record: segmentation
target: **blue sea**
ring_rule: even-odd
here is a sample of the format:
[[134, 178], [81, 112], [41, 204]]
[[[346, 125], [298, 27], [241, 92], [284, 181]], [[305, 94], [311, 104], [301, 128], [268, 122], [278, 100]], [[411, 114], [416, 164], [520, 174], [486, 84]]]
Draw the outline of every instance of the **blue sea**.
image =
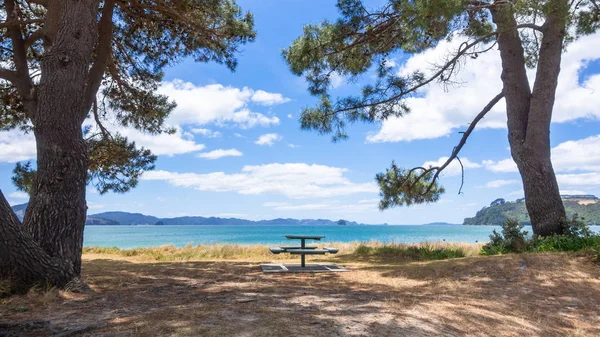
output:
[[[84, 234], [84, 246], [118, 247], [123, 249], [167, 245], [173, 245], [179, 247], [187, 245], [232, 243], [233, 244], [282, 244], [286, 242], [284, 235], [322, 235], [326, 237], [322, 242], [366, 242], [374, 240], [386, 243], [407, 243], [440, 241], [473, 243], [478, 242], [487, 242], [493, 229], [501, 230], [499, 227], [491, 226], [434, 225], [420, 226], [416, 225], [394, 226], [370, 226], [365, 225], [357, 226], [288, 226], [251, 226], [247, 225], [235, 226], [220, 225], [218, 226], [86, 226]], [[600, 226], [592, 226], [593, 231], [600, 232]]]

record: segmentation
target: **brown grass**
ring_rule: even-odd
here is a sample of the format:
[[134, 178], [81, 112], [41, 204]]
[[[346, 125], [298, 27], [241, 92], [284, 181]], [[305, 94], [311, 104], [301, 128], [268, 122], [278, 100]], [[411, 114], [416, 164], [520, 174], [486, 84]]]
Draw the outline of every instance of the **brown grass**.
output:
[[[290, 256], [286, 254], [275, 255], [270, 253], [268, 245], [214, 244], [216, 245], [200, 245], [194, 246], [190, 245], [180, 248], [171, 245], [149, 248], [123, 249], [116, 248], [88, 247], [84, 248], [84, 254], [89, 257], [108, 255], [119, 258], [124, 257], [129, 260], [138, 262], [175, 261], [192, 261], [215, 260], [240, 261], [275, 260], [289, 260]], [[368, 247], [376, 250], [380, 248], [390, 248], [390, 250], [402, 251], [412, 247], [419, 248], [425, 247], [435, 250], [445, 250], [449, 249], [458, 250], [465, 256], [477, 255], [483, 244], [431, 242], [408, 244], [386, 244], [373, 241], [366, 243], [357, 242], [345, 243], [337, 242], [327, 243], [327, 246], [339, 248], [339, 255], [346, 255], [353, 254], [360, 247]], [[336, 259], [334, 255], [328, 255], [319, 259], [322, 260]], [[371, 254], [376, 257], [380, 254]]]
[[[600, 269], [589, 257], [563, 253], [492, 256], [475, 256], [450, 260], [414, 262], [386, 256], [357, 259], [350, 244], [342, 254], [326, 259], [351, 268], [348, 273], [279, 275], [263, 274], [258, 266], [258, 261], [273, 262], [284, 256], [252, 255], [253, 249], [243, 246], [235, 246], [249, 255], [248, 259], [233, 257], [234, 261], [216, 260], [157, 262], [139, 255], [128, 257], [120, 254], [84, 254], [84, 279], [94, 290], [94, 294], [74, 294], [56, 290], [41, 294], [35, 293], [5, 299], [0, 306], [0, 328], [3, 322], [49, 321], [46, 327], [26, 329], [26, 324], [13, 327], [7, 331], [19, 331], [28, 336], [46, 336], [51, 331], [79, 331], [81, 336], [440, 336], [600, 336]], [[207, 251], [220, 252], [231, 249], [211, 247]], [[177, 251], [161, 248], [168, 251], [175, 257]]]

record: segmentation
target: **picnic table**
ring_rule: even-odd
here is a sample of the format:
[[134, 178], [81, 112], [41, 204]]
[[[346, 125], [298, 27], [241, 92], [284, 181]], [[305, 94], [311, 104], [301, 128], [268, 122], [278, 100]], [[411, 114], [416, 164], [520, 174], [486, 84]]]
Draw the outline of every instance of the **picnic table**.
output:
[[338, 253], [338, 249], [329, 247], [325, 247], [319, 250], [317, 246], [306, 246], [306, 240], [312, 240], [319, 241], [326, 236], [304, 235], [285, 235], [284, 237], [290, 240], [300, 240], [300, 246], [291, 246], [273, 247], [269, 249], [273, 254], [288, 253], [295, 255], [301, 255], [301, 267], [304, 268], [306, 267], [305, 260], [305, 255], [323, 255], [327, 253], [334, 254]]

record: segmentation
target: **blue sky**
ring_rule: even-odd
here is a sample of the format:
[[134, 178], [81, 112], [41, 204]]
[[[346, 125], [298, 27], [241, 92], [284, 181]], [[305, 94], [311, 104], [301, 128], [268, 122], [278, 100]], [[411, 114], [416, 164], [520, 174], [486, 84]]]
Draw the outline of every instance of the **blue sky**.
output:
[[[366, 223], [419, 224], [437, 221], [460, 223], [499, 196], [511, 200], [522, 197], [522, 187], [508, 148], [504, 102], [499, 103], [471, 136], [461, 155], [466, 168], [463, 194], [459, 195], [460, 171], [452, 165], [441, 181], [448, 191], [437, 204], [412, 206], [380, 212], [377, 208], [378, 192], [374, 182], [375, 174], [384, 170], [394, 160], [402, 167], [411, 167], [441, 160], [450, 153], [468, 123], [501, 88], [498, 53], [494, 50], [474, 60], [466, 60], [458, 79], [462, 85], [451, 88], [432, 85], [408, 101], [413, 113], [405, 117], [371, 125], [357, 124], [348, 128], [350, 140], [332, 144], [330, 137], [299, 129], [299, 110], [316, 102], [308, 93], [304, 80], [291, 74], [281, 56], [281, 51], [301, 34], [303, 25], [337, 17], [335, 1], [268, 0], [262, 1], [238, 1], [242, 7], [254, 14], [258, 34], [255, 42], [243, 47], [236, 73], [232, 73], [220, 65], [195, 63], [189, 59], [167, 70], [161, 91], [177, 101], [179, 106], [168, 121], [179, 130], [176, 134], [152, 137], [130, 130], [114, 128], [159, 154], [155, 172], [147, 173], [136, 189], [124, 195], [112, 194], [100, 195], [88, 188], [89, 213], [118, 210], [168, 217], [191, 215], [269, 219], [279, 217], [345, 219]], [[562, 192], [600, 194], [600, 50], [600, 36], [596, 34], [573, 42], [564, 56], [551, 133], [555, 166]], [[31, 137], [12, 131], [0, 133], [0, 186], [12, 205], [27, 202], [26, 196], [16, 191], [9, 180], [14, 162], [35, 158], [35, 143]], [[418, 55], [407, 55], [393, 60], [399, 72], [408, 72], [415, 69], [430, 70], [432, 65], [457, 48], [459, 42], [440, 44], [437, 48]], [[360, 90], [359, 84], [347, 82], [337, 77], [332, 92], [337, 95], [353, 94]], [[366, 74], [361, 82], [368, 82], [371, 78]]]

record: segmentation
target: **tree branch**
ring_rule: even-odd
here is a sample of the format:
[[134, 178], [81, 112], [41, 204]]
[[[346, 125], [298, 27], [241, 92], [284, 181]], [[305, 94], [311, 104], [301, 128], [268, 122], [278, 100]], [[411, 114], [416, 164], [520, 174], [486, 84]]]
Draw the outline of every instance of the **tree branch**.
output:
[[96, 98], [93, 103], [93, 112], [94, 118], [104, 138], [111, 138], [111, 136], [109, 132], [104, 126], [101, 121], [99, 117], [98, 108], [98, 103]]
[[529, 28], [535, 30], [539, 32], [543, 32], [543, 28], [541, 26], [531, 23], [524, 23], [526, 24], [521, 24], [517, 25], [516, 29]]
[[39, 29], [30, 34], [25, 40], [25, 48], [27, 49], [33, 45], [37, 41], [43, 38], [44, 34], [44, 31], [41, 29]]
[[17, 73], [14, 71], [6, 69], [0, 68], [0, 79], [2, 79], [10, 82], [14, 84], [17, 78]]
[[48, 5], [48, 1], [50, 0], [27, 0], [28, 2], [40, 5], [46, 7]]
[[115, 2], [114, 0], [105, 0], [102, 16], [98, 24], [98, 41], [96, 51], [96, 58], [88, 74], [88, 80], [86, 88], [84, 109], [83, 114], [84, 118], [85, 118], [96, 98], [97, 91], [99, 90], [104, 73], [109, 59], [112, 52], [111, 45], [113, 34], [113, 24], [112, 19], [114, 10]]
[[[20, 25], [16, 24], [10, 24], [7, 28], [12, 43], [13, 55], [13, 59], [16, 69], [14, 81], [12, 82], [18, 90], [24, 101], [33, 101], [32, 88], [33, 90], [33, 83], [29, 75], [29, 70], [26, 51], [25, 44], [22, 34]], [[17, 15], [18, 13], [15, 0], [5, 0], [7, 18], [6, 23], [10, 23], [19, 22]], [[27, 111], [29, 115], [33, 114], [33, 111]]]
[[479, 38], [473, 42], [464, 44], [464, 48], [459, 50], [457, 54], [428, 79], [402, 92], [387, 99], [380, 101], [368, 103], [336, 110], [331, 114], [335, 114], [346, 111], [365, 108], [377, 105], [389, 103], [393, 101], [397, 100], [406, 95], [414, 92], [421, 88], [430, 83], [439, 77], [449, 68], [461, 57], [466, 54], [469, 49], [497, 34], [498, 33], [494, 32]]
[[[468, 138], [478, 123], [505, 95], [501, 92], [493, 98], [473, 120], [463, 135], [457, 146], [453, 150], [451, 155], [444, 163], [444, 164], [438, 167], [433, 167], [425, 171], [418, 177], [416, 181], [413, 185], [423, 177], [427, 173], [436, 170], [431, 182], [424, 194], [426, 194], [430, 192], [438, 178], [440, 173], [446, 168], [450, 165], [453, 160], [458, 158], [458, 155], [465, 144]], [[461, 188], [462, 190], [462, 183]], [[461, 165], [462, 168], [462, 162]], [[463, 177], [464, 180], [464, 174]]]
[[26, 20], [12, 20], [8, 21], [0, 22], [0, 29], [3, 29], [11, 27], [16, 27], [30, 24], [39, 23], [44, 23], [46, 19], [30, 19]]

